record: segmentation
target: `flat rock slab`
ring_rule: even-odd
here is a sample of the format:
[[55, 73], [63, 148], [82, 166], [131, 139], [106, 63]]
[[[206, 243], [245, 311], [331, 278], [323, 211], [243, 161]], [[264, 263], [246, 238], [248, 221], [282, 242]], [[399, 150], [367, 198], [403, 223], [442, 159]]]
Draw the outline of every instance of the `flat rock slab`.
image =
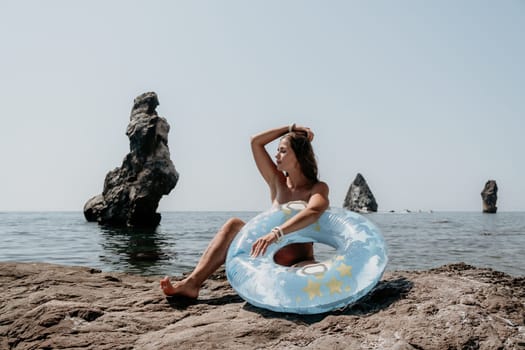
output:
[[448, 265], [428, 271], [399, 271], [386, 273], [381, 283], [366, 297], [352, 307], [325, 314], [306, 316], [276, 313], [251, 306], [238, 297], [230, 287], [222, 271], [212, 276], [205, 284], [197, 301], [163, 297], [158, 285], [159, 278], [137, 276], [119, 273], [104, 273], [90, 268], [61, 266], [39, 263], [0, 263], [0, 349], [280, 349], [525, 349], [525, 277], [514, 278], [503, 273], [462, 264]]

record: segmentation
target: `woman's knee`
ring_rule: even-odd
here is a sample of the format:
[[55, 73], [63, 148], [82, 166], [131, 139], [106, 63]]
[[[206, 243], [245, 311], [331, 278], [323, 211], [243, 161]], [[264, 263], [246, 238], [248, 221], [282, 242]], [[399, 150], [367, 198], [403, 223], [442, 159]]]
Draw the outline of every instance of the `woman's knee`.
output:
[[234, 218], [231, 218], [225, 223], [223, 227], [223, 231], [228, 234], [235, 234], [239, 232], [245, 224], [242, 220], [236, 217], [232, 217]]

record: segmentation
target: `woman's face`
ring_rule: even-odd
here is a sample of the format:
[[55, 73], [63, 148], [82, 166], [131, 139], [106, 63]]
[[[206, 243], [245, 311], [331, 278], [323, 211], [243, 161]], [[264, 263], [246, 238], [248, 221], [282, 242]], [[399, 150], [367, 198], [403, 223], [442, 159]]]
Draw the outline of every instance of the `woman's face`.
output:
[[280, 141], [278, 148], [277, 153], [275, 157], [278, 170], [283, 171], [290, 172], [290, 170], [294, 168], [299, 166], [296, 156], [287, 138], [285, 138]]

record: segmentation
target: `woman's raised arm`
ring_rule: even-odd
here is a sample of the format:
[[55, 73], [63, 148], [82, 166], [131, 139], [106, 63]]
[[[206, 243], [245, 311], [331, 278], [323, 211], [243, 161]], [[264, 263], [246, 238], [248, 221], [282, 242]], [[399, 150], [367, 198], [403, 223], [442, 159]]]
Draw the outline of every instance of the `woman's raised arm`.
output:
[[269, 143], [289, 132], [290, 127], [284, 125], [283, 127], [271, 129], [257, 134], [251, 137], [251, 147], [253, 156], [257, 167], [262, 176], [271, 188], [274, 183], [275, 176], [279, 173], [275, 164], [272, 160], [265, 147]]
[[257, 134], [251, 137], [251, 147], [255, 162], [259, 171], [267, 183], [272, 187], [274, 183], [275, 175], [279, 173], [275, 164], [272, 160], [265, 147], [269, 143], [286, 134], [287, 133], [292, 131], [305, 133], [310, 141], [312, 141], [314, 136], [313, 132], [309, 128], [295, 125], [294, 123], [289, 126], [285, 126], [268, 130]]

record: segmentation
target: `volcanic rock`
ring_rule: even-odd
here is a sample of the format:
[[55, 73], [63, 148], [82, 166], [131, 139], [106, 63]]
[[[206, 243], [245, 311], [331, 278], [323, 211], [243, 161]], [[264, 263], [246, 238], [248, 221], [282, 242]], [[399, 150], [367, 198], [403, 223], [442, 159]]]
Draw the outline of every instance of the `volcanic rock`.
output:
[[483, 204], [483, 213], [497, 213], [497, 208], [496, 204], [497, 200], [497, 194], [498, 188], [495, 180], [490, 180], [486, 182], [486, 183], [481, 193], [482, 200]]
[[343, 207], [349, 210], [357, 212], [377, 212], [378, 206], [374, 196], [371, 191], [366, 181], [362, 175], [359, 172], [356, 177], [350, 186], [345, 198], [343, 205]]
[[246, 303], [231, 289], [222, 270], [206, 281], [197, 300], [164, 296], [160, 290], [158, 277], [143, 277], [120, 273], [106, 273], [90, 268], [27, 263], [0, 263], [0, 349], [28, 350], [33, 349], [249, 349], [492, 349], [525, 349], [525, 330], [524, 319], [525, 277], [513, 277], [493, 270], [477, 268], [461, 263], [424, 271], [387, 271], [375, 289], [353, 306], [319, 315], [301, 315], [277, 313], [257, 308]]
[[154, 227], [159, 224], [161, 217], [156, 211], [161, 197], [168, 194], [176, 186], [179, 176], [171, 160], [168, 145], [168, 135], [170, 127], [166, 119], [157, 115], [156, 108], [159, 104], [157, 96], [153, 91], [140, 95], [135, 99], [126, 133], [130, 141], [130, 151], [125, 157], [121, 167], [110, 171], [106, 176], [102, 193], [88, 200], [84, 207], [84, 214], [87, 221], [96, 221], [104, 225], [122, 227]]

